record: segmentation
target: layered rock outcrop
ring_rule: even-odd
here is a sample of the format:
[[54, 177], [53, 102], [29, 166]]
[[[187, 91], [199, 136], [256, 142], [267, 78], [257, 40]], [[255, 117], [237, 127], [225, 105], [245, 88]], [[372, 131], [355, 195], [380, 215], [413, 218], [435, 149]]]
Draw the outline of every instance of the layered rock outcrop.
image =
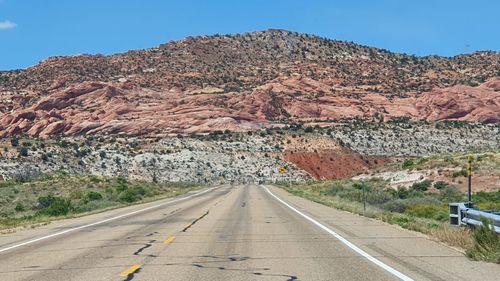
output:
[[438, 121], [443, 119], [492, 123], [500, 122], [500, 54], [493, 52], [481, 52], [449, 58], [433, 56], [429, 57], [415, 57], [374, 48], [281, 30], [269, 30], [245, 34], [188, 38], [153, 48], [109, 56], [89, 55], [50, 58], [39, 64], [24, 70], [0, 72], [0, 136], [23, 134], [46, 137], [56, 134], [76, 135], [83, 134], [112, 134], [133, 136], [207, 132], [224, 130], [243, 131], [298, 123], [331, 125], [347, 119], [357, 118], [379, 122], [403, 117], [417, 120]]

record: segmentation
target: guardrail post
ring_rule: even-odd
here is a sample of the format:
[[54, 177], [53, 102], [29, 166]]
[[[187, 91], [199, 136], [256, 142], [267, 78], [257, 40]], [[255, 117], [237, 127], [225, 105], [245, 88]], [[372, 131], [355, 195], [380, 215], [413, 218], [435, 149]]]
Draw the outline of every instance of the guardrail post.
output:
[[459, 203], [449, 203], [449, 217], [450, 225], [455, 226], [460, 226], [461, 224], [461, 211], [459, 207]]

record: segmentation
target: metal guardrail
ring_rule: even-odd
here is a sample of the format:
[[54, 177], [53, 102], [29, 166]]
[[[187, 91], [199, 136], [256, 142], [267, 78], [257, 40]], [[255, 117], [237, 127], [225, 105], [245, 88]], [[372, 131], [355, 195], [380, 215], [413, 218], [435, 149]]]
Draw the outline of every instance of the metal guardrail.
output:
[[456, 226], [464, 225], [475, 226], [483, 225], [482, 220], [485, 218], [491, 221], [491, 225], [490, 226], [495, 232], [500, 234], [500, 212], [493, 212], [483, 211], [473, 208], [470, 203], [449, 203], [449, 212], [450, 224]]

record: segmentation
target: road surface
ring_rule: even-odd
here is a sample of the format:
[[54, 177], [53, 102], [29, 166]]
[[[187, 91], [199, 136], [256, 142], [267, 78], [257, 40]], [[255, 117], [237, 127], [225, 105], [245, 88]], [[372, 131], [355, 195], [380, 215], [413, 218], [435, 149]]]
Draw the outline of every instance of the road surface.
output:
[[421, 235], [379, 222], [327, 207], [289, 194], [279, 188], [254, 185], [232, 187], [225, 186], [166, 200], [119, 209], [74, 219], [57, 221], [42, 227], [0, 235], [0, 280], [196, 280], [446, 280], [499, 280], [500, 266], [481, 262], [471, 262], [457, 251], [430, 240]]

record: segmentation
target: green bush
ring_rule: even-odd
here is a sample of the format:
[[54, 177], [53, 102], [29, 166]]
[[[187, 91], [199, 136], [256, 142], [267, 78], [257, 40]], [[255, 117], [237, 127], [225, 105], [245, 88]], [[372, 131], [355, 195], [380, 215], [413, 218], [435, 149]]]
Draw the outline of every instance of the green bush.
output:
[[17, 203], [15, 207], [15, 211], [20, 212], [26, 211], [25, 210], [25, 208], [23, 204], [19, 203]]
[[408, 159], [406, 159], [402, 164], [402, 168], [405, 169], [409, 169], [413, 167], [414, 166], [414, 162], [412, 160]]
[[422, 180], [424, 181], [414, 183], [411, 187], [411, 189], [418, 191], [427, 191], [430, 186], [431, 188], [432, 182], [432, 180], [425, 179], [427, 180]]
[[366, 193], [366, 202], [370, 204], [376, 205], [383, 204], [389, 201], [393, 200], [393, 196], [388, 191], [382, 190], [374, 190]]
[[146, 190], [141, 186], [133, 186], [135, 187], [130, 187], [125, 190], [120, 194], [119, 199], [124, 202], [131, 203], [139, 200], [143, 197], [142, 196], [146, 194]]
[[433, 186], [435, 186], [433, 187], [440, 190], [442, 189], [449, 185], [449, 184], [443, 181], [439, 181], [435, 182]]
[[422, 192], [417, 190], [411, 189], [405, 187], [401, 187], [397, 189], [391, 189], [390, 191], [395, 198], [404, 199], [410, 198], [423, 197], [424, 195]]
[[52, 196], [51, 194], [47, 196], [38, 197], [38, 201], [42, 208], [38, 213], [43, 215], [56, 216], [60, 216], [68, 214], [69, 212], [73, 210], [73, 207], [70, 200], [59, 197]]
[[86, 198], [90, 201], [101, 200], [103, 197], [101, 193], [94, 191], [89, 191], [88, 193], [87, 191]]
[[452, 175], [453, 178], [459, 177], [460, 176], [467, 177], [467, 170], [463, 169], [462, 170], [453, 172]]
[[395, 200], [389, 201], [382, 205], [382, 208], [388, 211], [392, 212], [403, 213], [407, 209], [408, 205], [406, 201], [402, 199], [397, 199]]
[[489, 226], [491, 222], [487, 220], [483, 220], [483, 225], [476, 228], [473, 234], [474, 244], [473, 248], [466, 251], [466, 255], [470, 258], [476, 260], [484, 260], [489, 262], [500, 263], [500, 235], [490, 228]]
[[428, 204], [416, 204], [418, 205], [413, 205], [408, 207], [405, 211], [405, 213], [412, 216], [433, 219], [441, 221], [445, 221], [448, 219], [448, 215], [447, 208], [440, 206]]
[[346, 189], [346, 187], [339, 182], [335, 182], [331, 187], [327, 189], [322, 191], [321, 194], [331, 196], [335, 196], [340, 192]]
[[440, 201], [447, 203], [456, 202], [460, 202], [464, 200], [465, 200], [465, 195], [461, 192], [454, 186], [453, 185], [449, 185], [440, 190], [439, 197]]
[[28, 155], [28, 149], [25, 147], [21, 147], [19, 151], [19, 155], [25, 157], [29, 156]]
[[11, 140], [11, 144], [14, 148], [15, 147], [19, 145], [19, 140], [16, 138], [12, 138]]
[[473, 195], [473, 201], [476, 203], [496, 202], [500, 202], [500, 190], [499, 190], [495, 192], [487, 192], [481, 191], [474, 194]]
[[435, 198], [429, 197], [412, 197], [414, 198], [401, 199], [397, 199], [389, 201], [382, 205], [381, 208], [391, 212], [403, 213], [410, 207], [416, 205], [423, 205], [421, 204], [430, 205], [436, 205], [438, 206], [442, 204], [440, 201]]
[[119, 193], [124, 191], [128, 189], [128, 183], [126, 179], [121, 177], [119, 179], [118, 177], [116, 191]]

